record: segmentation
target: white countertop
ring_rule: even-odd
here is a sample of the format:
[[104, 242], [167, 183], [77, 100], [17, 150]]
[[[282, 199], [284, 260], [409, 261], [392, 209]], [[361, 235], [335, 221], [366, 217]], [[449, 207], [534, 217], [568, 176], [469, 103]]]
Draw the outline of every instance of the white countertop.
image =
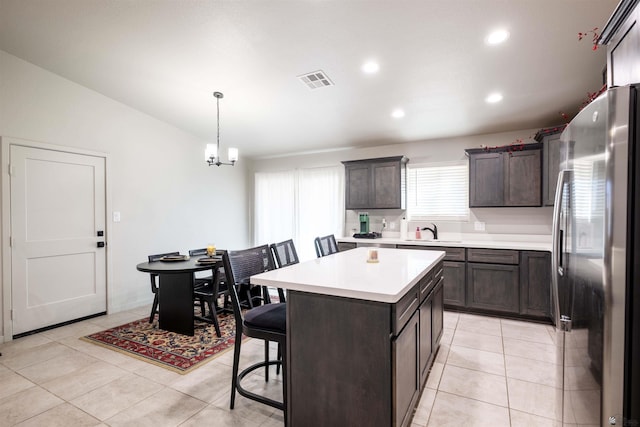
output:
[[431, 269], [444, 258], [445, 251], [420, 251], [408, 249], [399, 249], [377, 248], [379, 263], [367, 263], [369, 248], [357, 248], [352, 250], [342, 252], [256, 275], [251, 277], [251, 284], [270, 286], [293, 290], [335, 296], [389, 303], [397, 302]]
[[367, 244], [417, 245], [422, 246], [454, 247], [475, 248], [502, 249], [544, 251], [551, 251], [551, 239], [541, 239], [537, 236], [529, 239], [525, 236], [519, 236], [518, 240], [477, 240], [464, 237], [457, 239], [450, 239], [430, 240], [426, 239], [416, 240], [404, 240], [399, 238], [389, 237], [385, 237], [373, 239], [368, 239], [348, 237], [337, 238], [337, 242], [345, 242]]

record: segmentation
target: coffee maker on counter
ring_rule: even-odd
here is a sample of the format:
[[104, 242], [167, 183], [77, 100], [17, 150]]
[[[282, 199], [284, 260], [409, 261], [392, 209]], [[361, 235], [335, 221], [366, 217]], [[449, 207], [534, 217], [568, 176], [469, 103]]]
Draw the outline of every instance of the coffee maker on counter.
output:
[[381, 233], [374, 232], [370, 232], [370, 228], [369, 215], [367, 212], [360, 212], [359, 215], [360, 228], [360, 232], [353, 235], [354, 238], [364, 238], [373, 239], [381, 237]]
[[360, 229], [360, 233], [363, 234], [369, 233], [369, 214], [366, 212], [361, 212], [363, 213], [359, 213]]

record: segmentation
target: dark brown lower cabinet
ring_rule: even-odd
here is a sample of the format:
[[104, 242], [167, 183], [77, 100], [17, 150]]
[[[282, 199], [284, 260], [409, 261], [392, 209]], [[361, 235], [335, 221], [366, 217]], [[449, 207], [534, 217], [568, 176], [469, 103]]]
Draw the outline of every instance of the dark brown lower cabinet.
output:
[[547, 252], [533, 251], [522, 251], [520, 254], [520, 314], [545, 317], [550, 317], [551, 313], [551, 287], [550, 254]]
[[465, 307], [466, 303], [465, 293], [466, 295], [466, 266], [465, 262], [445, 261], [444, 264], [444, 305], [456, 307]]
[[519, 269], [518, 265], [467, 263], [467, 307], [513, 313], [519, 313]]

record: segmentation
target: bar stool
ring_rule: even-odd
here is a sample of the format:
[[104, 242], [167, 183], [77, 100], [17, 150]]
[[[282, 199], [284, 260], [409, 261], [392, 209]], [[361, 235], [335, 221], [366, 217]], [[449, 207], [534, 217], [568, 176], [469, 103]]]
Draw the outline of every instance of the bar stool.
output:
[[[286, 356], [279, 360], [269, 360], [268, 342], [277, 342], [282, 349], [282, 353], [286, 355], [286, 303], [268, 303], [242, 312], [236, 288], [241, 284], [249, 285], [249, 278], [253, 275], [274, 269], [274, 262], [268, 245], [264, 245], [253, 248], [236, 251], [227, 251], [223, 256], [223, 260], [236, 323], [236, 337], [235, 341], [230, 409], [234, 409], [236, 390], [241, 396], [284, 411], [286, 420]], [[249, 391], [242, 387], [241, 381], [253, 371], [262, 367], [267, 368], [272, 365], [282, 365], [283, 377], [283, 398], [282, 402]], [[239, 372], [240, 355], [242, 340], [242, 334], [251, 337], [265, 340], [265, 359], [246, 368]], [[268, 381], [267, 375], [264, 381]]]

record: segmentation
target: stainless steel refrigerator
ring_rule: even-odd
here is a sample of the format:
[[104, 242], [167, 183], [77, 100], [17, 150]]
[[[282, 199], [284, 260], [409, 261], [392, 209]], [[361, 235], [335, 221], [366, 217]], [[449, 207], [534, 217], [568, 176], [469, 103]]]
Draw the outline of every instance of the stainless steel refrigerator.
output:
[[637, 87], [632, 85], [607, 90], [582, 110], [563, 131], [561, 138], [561, 163], [554, 208], [552, 266], [552, 292], [558, 361], [556, 412], [563, 425], [598, 426], [640, 426], [640, 395], [638, 391], [638, 373], [640, 353], [638, 349], [639, 317], [638, 300], [638, 242], [640, 237], [636, 228], [638, 209], [638, 129]]

